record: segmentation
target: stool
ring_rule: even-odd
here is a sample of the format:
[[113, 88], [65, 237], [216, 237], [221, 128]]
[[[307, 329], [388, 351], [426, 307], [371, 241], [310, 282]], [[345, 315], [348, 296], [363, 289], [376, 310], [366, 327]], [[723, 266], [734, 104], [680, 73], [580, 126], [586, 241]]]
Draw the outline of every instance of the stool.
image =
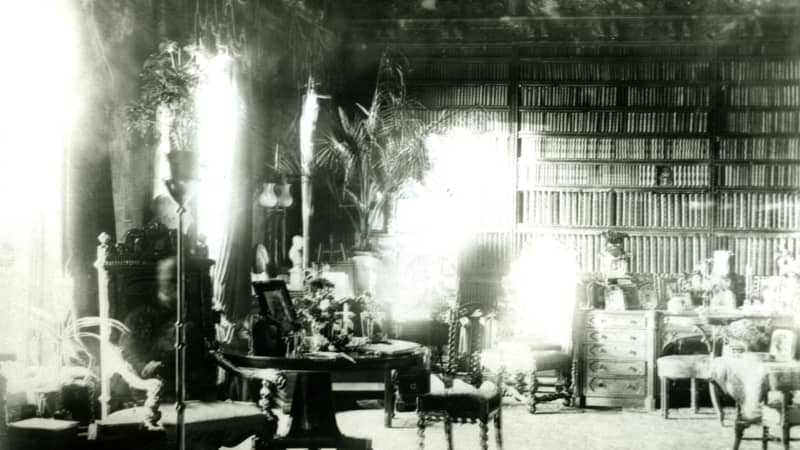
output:
[[[690, 403], [692, 411], [696, 414], [698, 409], [697, 402], [696, 379], [710, 380], [710, 355], [672, 355], [663, 357], [657, 359], [657, 369], [660, 380], [661, 398], [661, 406], [663, 417], [668, 419], [669, 401], [669, 380], [686, 379], [690, 379]], [[722, 411], [718, 404], [717, 397], [712, 391], [710, 396], [715, 411], [719, 417], [721, 424], [724, 418]], [[714, 390], [713, 384], [709, 382], [709, 389]]]
[[77, 446], [79, 422], [41, 418], [31, 418], [7, 424], [7, 437], [10, 448], [16, 450], [50, 450], [74, 448]]

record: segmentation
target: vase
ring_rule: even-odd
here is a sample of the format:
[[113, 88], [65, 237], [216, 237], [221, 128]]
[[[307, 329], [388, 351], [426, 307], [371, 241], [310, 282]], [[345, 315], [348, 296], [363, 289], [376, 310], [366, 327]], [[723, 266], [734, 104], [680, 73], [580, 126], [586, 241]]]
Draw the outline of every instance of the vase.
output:
[[366, 292], [375, 293], [377, 285], [377, 271], [380, 261], [372, 252], [357, 252], [350, 258], [353, 262], [353, 283], [356, 296]]

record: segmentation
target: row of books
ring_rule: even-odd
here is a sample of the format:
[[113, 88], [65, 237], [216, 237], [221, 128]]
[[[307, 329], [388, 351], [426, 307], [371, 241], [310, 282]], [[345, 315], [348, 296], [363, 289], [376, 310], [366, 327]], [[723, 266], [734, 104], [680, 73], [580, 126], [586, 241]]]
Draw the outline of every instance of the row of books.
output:
[[769, 187], [792, 188], [800, 188], [800, 166], [794, 165], [783, 165], [754, 164], [750, 165], [724, 165], [716, 167], [717, 171], [718, 185], [728, 187]]
[[612, 107], [617, 105], [617, 88], [612, 86], [583, 86], [569, 85], [555, 86], [533, 85], [525, 85], [520, 87], [520, 104], [527, 107], [548, 106], [579, 106]]
[[765, 275], [769, 276], [778, 275], [776, 260], [780, 253], [781, 248], [787, 248], [791, 254], [796, 254], [800, 249], [800, 238], [779, 236], [715, 236], [715, 247], [719, 249], [726, 249], [733, 252], [733, 262], [732, 269], [735, 274], [746, 274], [749, 266], [754, 275]]
[[467, 244], [464, 246], [459, 258], [461, 270], [495, 271], [499, 268], [506, 267], [512, 258], [513, 240], [513, 234], [509, 232], [482, 232], [471, 235], [467, 240]]
[[525, 63], [520, 66], [520, 79], [525, 80], [580, 81], [702, 81], [711, 79], [711, 62], [674, 61], [626, 62], [602, 62], [592, 63], [571, 61], [565, 62]]
[[757, 81], [789, 81], [800, 80], [800, 60], [764, 60], [742, 61], [720, 61], [720, 75], [723, 80], [740, 81], [756, 80]]
[[518, 222], [527, 225], [554, 226], [611, 226], [611, 205], [612, 195], [610, 191], [573, 192], [546, 191], [522, 191], [519, 196], [520, 198]]
[[710, 253], [708, 249], [708, 241], [705, 236], [699, 234], [695, 235], [666, 236], [650, 235], [637, 235], [631, 234], [624, 244], [627, 252], [630, 257], [630, 268], [632, 272], [655, 273], [678, 273], [692, 271], [699, 262], [706, 259]]
[[413, 87], [409, 89], [412, 96], [426, 106], [433, 108], [452, 106], [471, 106], [500, 107], [508, 105], [508, 90], [507, 85], [501, 84], [486, 84], [480, 85], [440, 86]]
[[432, 80], [436, 81], [443, 80], [508, 80], [509, 76], [508, 63], [490, 63], [462, 62], [446, 61], [448, 62], [425, 63], [412, 65], [407, 77], [411, 80]]
[[708, 208], [710, 204], [707, 193], [676, 193], [620, 191], [613, 193], [615, 205], [614, 225], [624, 227], [682, 228], [698, 228], [705, 227], [709, 224]]
[[800, 160], [800, 138], [770, 137], [754, 137], [752, 138], [721, 138], [719, 144], [719, 158], [724, 160], [755, 159], [773, 159], [780, 160], [785, 159], [796, 160]]
[[793, 133], [800, 132], [800, 111], [736, 111], [726, 113], [727, 125], [727, 131], [745, 133]]
[[619, 160], [631, 159], [652, 160], [671, 160], [708, 159], [710, 152], [710, 140], [702, 138], [602, 138], [580, 137], [529, 136], [521, 138], [520, 149], [520, 158], [526, 160], [573, 159], [596, 159]]
[[451, 110], [445, 109], [437, 110], [419, 109], [414, 112], [415, 117], [424, 122], [435, 126], [437, 132], [445, 132], [453, 130], [467, 130], [474, 133], [507, 133], [510, 131], [509, 116], [508, 112], [503, 110], [481, 110], [475, 109], [463, 110]]
[[518, 170], [518, 189], [523, 190], [534, 189], [538, 186], [605, 186], [628, 187], [652, 187], [656, 186], [677, 187], [709, 187], [709, 171], [707, 165], [682, 165], [660, 166], [645, 164], [597, 164], [541, 163], [521, 161]]
[[782, 86], [730, 86], [726, 88], [724, 97], [726, 105], [733, 106], [787, 107], [800, 106], [800, 85], [784, 85]]
[[627, 105], [648, 107], [652, 106], [663, 107], [709, 106], [711, 99], [710, 90], [708, 87], [686, 86], [665, 86], [645, 87], [631, 86], [627, 88]]
[[544, 239], [547, 240], [553, 239], [563, 244], [573, 255], [578, 265], [579, 270], [583, 272], [596, 272], [600, 270], [600, 256], [605, 244], [605, 239], [597, 232], [575, 232], [553, 233], [545, 231], [526, 231], [518, 234], [517, 239], [517, 244], [518, 248], [524, 248], [529, 241], [540, 240]]
[[552, 57], [650, 57], [657, 55], [664, 57], [689, 57], [693, 56], [711, 58], [714, 54], [715, 48], [711, 46], [688, 45], [684, 46], [670, 45], [660, 45], [655, 42], [647, 46], [635, 45], [630, 46], [584, 43], [580, 45], [533, 45], [520, 48], [520, 56]]
[[676, 111], [668, 112], [633, 112], [611, 111], [521, 111], [520, 116], [520, 131], [525, 132], [589, 133], [681, 133], [703, 133], [708, 131], [708, 113], [702, 111], [680, 112]]
[[718, 226], [723, 228], [795, 230], [800, 229], [800, 195], [791, 193], [763, 193], [741, 192], [720, 192], [717, 220]]

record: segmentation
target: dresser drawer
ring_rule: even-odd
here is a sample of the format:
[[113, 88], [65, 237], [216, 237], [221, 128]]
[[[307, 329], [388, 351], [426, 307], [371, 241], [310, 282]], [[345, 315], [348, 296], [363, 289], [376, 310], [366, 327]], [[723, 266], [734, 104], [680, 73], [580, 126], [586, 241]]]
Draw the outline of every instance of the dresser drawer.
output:
[[595, 377], [588, 377], [586, 381], [586, 390], [585, 395], [590, 396], [600, 396], [635, 397], [645, 395], [646, 389], [646, 382], [644, 378], [617, 378]]
[[646, 330], [633, 330], [611, 329], [601, 329], [587, 328], [585, 336], [587, 343], [618, 342], [627, 342], [634, 343], [645, 342], [646, 338]]
[[646, 365], [644, 361], [623, 361], [601, 360], [591, 359], [586, 361], [586, 370], [589, 378], [600, 376], [644, 376], [646, 372]]
[[644, 342], [609, 342], [605, 343], [599, 343], [585, 344], [585, 358], [590, 359], [590, 358], [603, 359], [609, 358], [614, 359], [645, 359], [646, 355]]
[[586, 323], [587, 327], [600, 328], [611, 328], [634, 329], [642, 329], [646, 327], [646, 319], [643, 315], [623, 314], [614, 315], [612, 314], [591, 314], [586, 319]]
[[702, 320], [695, 316], [673, 316], [665, 315], [662, 320], [662, 327], [665, 328], [677, 329], [686, 330], [696, 330], [696, 326], [702, 324]]

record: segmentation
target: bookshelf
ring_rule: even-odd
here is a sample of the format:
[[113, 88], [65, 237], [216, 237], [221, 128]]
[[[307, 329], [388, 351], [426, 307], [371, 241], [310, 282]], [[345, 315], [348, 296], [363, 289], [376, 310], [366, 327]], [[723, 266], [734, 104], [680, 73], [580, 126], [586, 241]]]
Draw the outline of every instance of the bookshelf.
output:
[[665, 274], [689, 271], [718, 248], [735, 253], [734, 270], [742, 275], [748, 265], [755, 275], [772, 275], [777, 246], [800, 252], [800, 57], [790, 33], [776, 40], [777, 32], [765, 39], [664, 39], [660, 42], [615, 41], [611, 42], [515, 42], [445, 47], [417, 45], [410, 49], [409, 91], [426, 106], [419, 115], [429, 121], [445, 113], [439, 131], [458, 129], [481, 135], [492, 134], [509, 145], [493, 149], [507, 156], [511, 179], [480, 181], [485, 174], [475, 174], [476, 181], [494, 185], [483, 199], [476, 199], [476, 206], [502, 197], [513, 199], [492, 212], [501, 216], [489, 221], [486, 231], [476, 232], [461, 270], [468, 273], [503, 272], [529, 238], [553, 236], [575, 250], [582, 272], [598, 272], [602, 230], [611, 229], [627, 232], [633, 272]]

